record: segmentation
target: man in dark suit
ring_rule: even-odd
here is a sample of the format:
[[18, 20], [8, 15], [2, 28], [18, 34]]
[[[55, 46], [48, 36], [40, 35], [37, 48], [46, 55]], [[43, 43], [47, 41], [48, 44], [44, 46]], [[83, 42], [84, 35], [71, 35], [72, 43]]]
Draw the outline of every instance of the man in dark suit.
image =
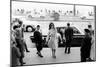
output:
[[92, 39], [90, 35], [90, 31], [88, 29], [84, 29], [85, 33], [85, 38], [83, 40], [81, 47], [81, 62], [86, 62], [86, 61], [90, 56], [91, 44], [91, 39]]
[[[68, 54], [70, 53], [71, 42], [73, 38], [73, 30], [70, 26], [70, 23], [67, 23], [67, 26], [69, 27], [66, 28], [64, 33], [65, 37], [65, 43], [66, 41], [65, 46], [65, 53], [69, 53]], [[68, 48], [68, 52], [67, 50]]]
[[43, 49], [42, 40], [42, 34], [40, 30], [40, 26], [38, 25], [37, 24], [37, 28], [35, 32], [34, 33], [34, 38], [37, 50], [37, 52], [38, 56], [43, 57], [41, 53], [42, 47]]

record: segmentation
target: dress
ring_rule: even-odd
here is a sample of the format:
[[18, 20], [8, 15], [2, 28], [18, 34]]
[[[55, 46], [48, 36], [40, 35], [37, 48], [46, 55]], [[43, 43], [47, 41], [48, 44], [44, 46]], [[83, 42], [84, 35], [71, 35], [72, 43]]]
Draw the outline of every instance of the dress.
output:
[[57, 33], [55, 29], [50, 29], [47, 37], [48, 47], [52, 49], [56, 49], [58, 46], [58, 44], [57, 41], [58, 43], [57, 38]]
[[92, 37], [91, 44], [92, 42], [91, 48], [91, 52], [90, 56], [92, 60], [96, 60], [95, 56], [96, 58], [95, 53], [95, 39], [93, 35]]

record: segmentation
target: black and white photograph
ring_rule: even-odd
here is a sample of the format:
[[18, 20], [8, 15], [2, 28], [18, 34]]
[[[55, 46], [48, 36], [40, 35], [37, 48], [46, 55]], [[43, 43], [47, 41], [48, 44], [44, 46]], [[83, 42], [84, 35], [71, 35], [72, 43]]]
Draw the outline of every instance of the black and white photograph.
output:
[[11, 52], [10, 63], [11, 67], [22, 66], [29, 66], [40, 65], [53, 64], [72, 63], [91, 62], [95, 62], [96, 60], [96, 7], [95, 5], [81, 4], [60, 3], [48, 2], [30, 1], [18, 0], [11, 0], [10, 15], [11, 22], [10, 23], [10, 54]]

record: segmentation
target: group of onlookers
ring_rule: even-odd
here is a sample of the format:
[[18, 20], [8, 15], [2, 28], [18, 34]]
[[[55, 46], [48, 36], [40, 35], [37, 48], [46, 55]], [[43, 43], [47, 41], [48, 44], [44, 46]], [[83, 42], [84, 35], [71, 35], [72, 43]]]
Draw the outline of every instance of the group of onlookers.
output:
[[[27, 48], [26, 42], [24, 38], [23, 31], [23, 22], [21, 20], [17, 19], [15, 20], [17, 21], [13, 21], [19, 24], [13, 26], [11, 25], [13, 29], [11, 29], [11, 45], [12, 49], [11, 50], [12, 54], [11, 52], [12, 59], [11, 63], [13, 67], [17, 65], [17, 62], [18, 60], [21, 65], [25, 64], [25, 62], [23, 62], [23, 58], [25, 57], [24, 53], [26, 49], [26, 52], [30, 52]], [[80, 54], [81, 58], [81, 62], [84, 62], [88, 60], [95, 60], [95, 45], [94, 41], [95, 43], [94, 37], [95, 39], [94, 32], [92, 29], [92, 26], [91, 25], [87, 26], [90, 28], [88, 29], [84, 29], [85, 35], [81, 44]], [[49, 25], [49, 29], [48, 29], [49, 31], [47, 35], [45, 44], [51, 49], [52, 53], [52, 57], [56, 59], [56, 51], [58, 47], [58, 39], [59, 37], [57, 33], [58, 33], [55, 26], [53, 22], [52, 21]], [[71, 43], [73, 39], [73, 29], [70, 25], [70, 23], [67, 23], [67, 27], [65, 29], [62, 37], [60, 37], [61, 41], [62, 44], [63, 40], [65, 41], [65, 49], [64, 53], [67, 54], [65, 53], [69, 54], [71, 53], [70, 49], [71, 47]], [[36, 45], [37, 53], [36, 53], [39, 57], [43, 58], [43, 56], [41, 52], [43, 48], [44, 43], [43, 45], [42, 33], [40, 29], [40, 25], [37, 25], [37, 26], [34, 32], [34, 41]]]

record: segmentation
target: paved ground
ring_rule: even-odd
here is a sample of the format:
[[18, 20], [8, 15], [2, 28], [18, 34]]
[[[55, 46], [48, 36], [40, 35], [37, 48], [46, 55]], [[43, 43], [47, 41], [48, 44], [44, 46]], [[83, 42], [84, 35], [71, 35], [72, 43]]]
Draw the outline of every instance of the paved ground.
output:
[[24, 32], [24, 38], [26, 42], [28, 48], [32, 48], [36, 46], [35, 45], [34, 42], [33, 44], [30, 38], [30, 36], [33, 36], [33, 32]]
[[44, 57], [42, 58], [41, 59], [38, 55], [37, 57], [36, 51], [37, 52], [35, 47], [34, 49], [35, 45], [35, 44], [31, 42], [30, 37], [30, 36], [34, 34], [32, 33], [26, 33], [24, 34], [25, 36], [26, 43], [30, 52], [29, 53], [25, 53], [25, 56], [24, 61], [27, 63], [24, 65], [29, 65], [42, 64], [53, 63], [57, 63], [70, 62], [79, 62], [80, 60], [80, 48], [78, 47], [72, 47], [71, 50], [71, 54], [65, 54], [64, 52], [64, 48], [58, 48], [56, 53], [56, 57], [58, 58], [54, 59], [52, 58], [52, 54], [50, 48], [43, 48], [42, 53]]
[[71, 53], [69, 54], [65, 54], [64, 52], [64, 48], [58, 48], [56, 54], [57, 59], [56, 57], [56, 59], [52, 58], [52, 55], [50, 54], [52, 54], [50, 49], [48, 48], [43, 48], [42, 53], [44, 57], [42, 58], [41, 59], [38, 55], [37, 57], [36, 51], [36, 48], [27, 48], [31, 51], [29, 53], [25, 53], [25, 56], [24, 61], [27, 63], [24, 65], [28, 65], [41, 64], [53, 63], [57, 63], [70, 62], [79, 62], [80, 60], [80, 48], [78, 47], [72, 47], [71, 49]]

